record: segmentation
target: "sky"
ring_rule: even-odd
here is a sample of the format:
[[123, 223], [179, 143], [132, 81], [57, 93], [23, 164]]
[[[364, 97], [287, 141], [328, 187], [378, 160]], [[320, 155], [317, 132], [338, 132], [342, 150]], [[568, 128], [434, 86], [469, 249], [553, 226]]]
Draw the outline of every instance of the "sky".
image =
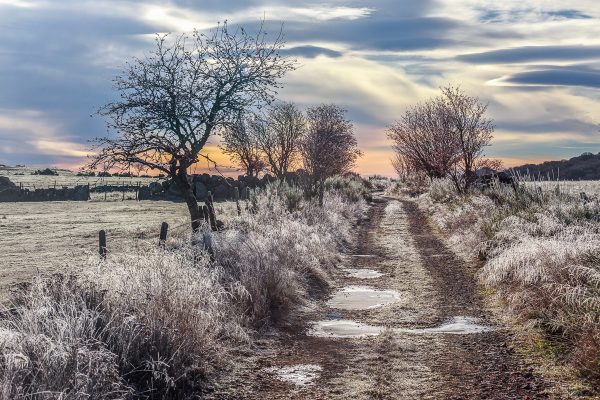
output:
[[[278, 31], [282, 23], [287, 44], [285, 53], [298, 59], [298, 68], [285, 77], [279, 99], [296, 102], [302, 108], [322, 103], [336, 103], [347, 110], [364, 155], [357, 164], [358, 173], [393, 176], [391, 144], [384, 131], [410, 106], [438, 94], [440, 85], [455, 84], [489, 104], [488, 115], [495, 120], [496, 132], [486, 155], [503, 160], [506, 166], [571, 157], [586, 152], [600, 153], [600, 0], [511, 0], [495, 1], [473, 0], [383, 0], [378, 1], [332, 0], [328, 1], [238, 0], [204, 0], [140, 1], [116, 0], [0, 0], [0, 163], [76, 168], [84, 164], [90, 151], [90, 139], [107, 134], [105, 120], [94, 111], [115, 98], [112, 81], [130, 57], [141, 56], [152, 48], [155, 33], [209, 30], [222, 20], [253, 29], [265, 18], [268, 31]], [[216, 137], [204, 151], [224, 165], [230, 164], [219, 152]]]

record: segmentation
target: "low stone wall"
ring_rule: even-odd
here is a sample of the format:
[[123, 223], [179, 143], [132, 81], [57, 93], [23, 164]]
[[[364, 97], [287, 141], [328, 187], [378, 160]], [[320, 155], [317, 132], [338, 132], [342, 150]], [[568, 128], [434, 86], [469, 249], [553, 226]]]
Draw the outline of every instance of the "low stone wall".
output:
[[65, 187], [61, 188], [38, 189], [34, 190], [22, 189], [9, 180], [7, 177], [0, 177], [0, 202], [31, 202], [54, 201], [87, 201], [90, 197], [90, 190], [88, 185], [80, 185], [73, 188], [69, 188]]
[[[194, 193], [198, 201], [206, 201], [209, 190], [212, 194], [215, 201], [221, 201], [233, 199], [236, 187], [241, 195], [246, 187], [252, 188], [263, 187], [270, 182], [276, 181], [274, 177], [267, 175], [260, 178], [245, 176], [240, 176], [236, 179], [217, 175], [202, 174], [190, 176], [190, 182], [194, 189]], [[164, 181], [162, 184], [157, 182], [153, 183], [148, 186], [140, 187], [138, 200], [152, 200], [183, 201], [178, 188], [173, 181]], [[298, 183], [304, 175], [300, 172], [293, 172], [287, 174], [285, 179], [289, 182]]]

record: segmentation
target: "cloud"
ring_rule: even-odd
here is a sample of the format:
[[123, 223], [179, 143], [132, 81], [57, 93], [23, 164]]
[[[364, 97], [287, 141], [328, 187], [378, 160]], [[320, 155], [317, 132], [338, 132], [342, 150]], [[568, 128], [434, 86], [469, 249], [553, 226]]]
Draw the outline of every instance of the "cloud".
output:
[[89, 151], [86, 146], [78, 141], [78, 137], [64, 133], [64, 127], [58, 122], [54, 121], [41, 111], [36, 110], [0, 109], [0, 162], [7, 164], [23, 162], [38, 164], [47, 160], [52, 160], [52, 164], [59, 162], [79, 160], [86, 157]]
[[418, 49], [433, 49], [456, 44], [451, 40], [447, 38], [447, 32], [457, 27], [457, 21], [446, 18], [424, 18], [418, 17], [405, 19], [401, 18], [395, 19], [377, 13], [368, 18], [352, 21], [343, 20], [330, 22], [315, 22], [310, 24], [299, 22], [286, 23], [285, 27], [286, 35], [290, 39], [304, 42], [319, 41], [342, 43], [355, 50], [406, 51]]
[[600, 60], [600, 46], [525, 46], [521, 47], [495, 50], [477, 53], [465, 54], [457, 56], [457, 60], [471, 63], [484, 64], [513, 63], [528, 63], [542, 61], [570, 61], [593, 60]]
[[547, 121], [549, 120], [541, 121], [537, 120], [529, 121], [499, 121], [497, 124], [498, 129], [510, 132], [528, 132], [534, 134], [547, 134], [565, 132], [588, 132], [596, 135], [599, 128], [598, 124], [588, 121], [572, 118], [565, 118]]
[[557, 18], [572, 19], [589, 19], [593, 18], [593, 17], [579, 10], [571, 9], [561, 9], [563, 10], [551, 11], [546, 12], [546, 15]]
[[591, 19], [591, 16], [579, 10], [573, 9], [542, 10], [532, 7], [522, 6], [517, 8], [503, 9], [480, 9], [479, 21], [486, 23], [517, 22], [525, 20], [550, 20], [573, 19]]
[[600, 88], [600, 70], [591, 68], [584, 66], [571, 66], [567, 67], [550, 67], [544, 69], [520, 72], [492, 81], [492, 84], [501, 85], [563, 86], [577, 86], [593, 88]]
[[306, 58], [314, 58], [320, 56], [333, 57], [331, 58], [341, 57], [342, 53], [338, 51], [322, 47], [309, 45], [303, 46], [297, 46], [285, 49], [281, 52], [283, 55], [303, 57]]

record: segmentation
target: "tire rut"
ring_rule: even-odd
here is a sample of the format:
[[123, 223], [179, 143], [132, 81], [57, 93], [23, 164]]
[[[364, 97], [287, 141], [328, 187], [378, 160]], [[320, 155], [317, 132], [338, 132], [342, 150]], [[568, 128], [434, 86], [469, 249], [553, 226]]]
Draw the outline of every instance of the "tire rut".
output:
[[[404, 327], [423, 328], [435, 326], [455, 316], [473, 316], [490, 323], [492, 319], [486, 310], [473, 277], [464, 264], [433, 232], [426, 217], [414, 202], [385, 198], [376, 198], [364, 219], [357, 224], [356, 241], [351, 253], [368, 257], [350, 257], [346, 268], [371, 268], [386, 273], [383, 277], [366, 281], [338, 274], [336, 278], [337, 288], [358, 284], [397, 290], [405, 295], [405, 301], [371, 310], [347, 311], [333, 310], [324, 303], [303, 318], [307, 325], [320, 319], [327, 319], [332, 311], [339, 312], [342, 318], [387, 328], [379, 336], [366, 339], [341, 339], [308, 336], [305, 330], [290, 330], [264, 342], [253, 369], [240, 375], [225, 392], [214, 397], [221, 399], [349, 399], [482, 399], [503, 400], [546, 399], [543, 381], [532, 373], [532, 369], [522, 362], [511, 347], [510, 335], [500, 328], [490, 332], [461, 335], [438, 334], [422, 335], [401, 332]], [[298, 387], [263, 372], [266, 368], [306, 364], [322, 366], [321, 374], [312, 385]]]
[[[499, 329], [489, 333], [473, 335], [449, 335], [445, 337], [448, 351], [432, 365], [445, 379], [448, 399], [545, 399], [549, 398], [543, 393], [544, 385], [542, 379], [534, 375], [532, 368], [524, 364], [511, 347], [509, 334]], [[474, 279], [457, 256], [434, 234], [427, 218], [415, 202], [403, 200], [402, 204], [408, 216], [411, 232], [426, 269], [432, 278], [441, 301], [438, 318], [446, 319], [457, 316], [474, 316], [490, 321], [491, 317], [485, 310]]]

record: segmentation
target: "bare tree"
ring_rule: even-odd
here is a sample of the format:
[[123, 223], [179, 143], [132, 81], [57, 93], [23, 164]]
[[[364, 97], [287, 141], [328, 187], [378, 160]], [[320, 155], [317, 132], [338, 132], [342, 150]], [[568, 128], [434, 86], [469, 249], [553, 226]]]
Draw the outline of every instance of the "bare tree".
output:
[[224, 129], [222, 134], [223, 140], [222, 151], [230, 157], [233, 161], [244, 169], [247, 176], [256, 176], [267, 167], [262, 158], [262, 154], [255, 128], [255, 123], [251, 117], [246, 117], [240, 116], [234, 123]]
[[108, 161], [111, 166], [141, 164], [164, 173], [173, 180], [181, 192], [190, 212], [192, 228], [195, 232], [200, 227], [201, 215], [188, 176], [188, 168], [198, 162], [202, 149], [211, 135], [234, 122], [236, 117], [247, 109], [272, 102], [279, 81], [286, 72], [294, 68], [294, 62], [284, 58], [278, 53], [284, 44], [280, 33], [273, 42], [267, 42], [262, 26], [254, 36], [241, 29], [230, 32], [225, 22], [207, 35], [195, 31], [191, 36], [183, 35], [171, 40], [166, 36], [157, 36], [155, 49], [145, 58], [132, 60], [126, 67], [122, 75], [116, 77], [114, 84], [116, 90], [120, 92], [120, 100], [107, 105], [98, 112], [109, 118], [109, 127], [120, 133], [117, 138], [98, 138], [99, 151], [90, 164], [93, 168]]
[[354, 167], [357, 158], [362, 154], [358, 148], [356, 139], [353, 132], [353, 124], [345, 118], [345, 110], [333, 104], [326, 104], [307, 109], [307, 132], [301, 142], [300, 148], [304, 167], [311, 177], [311, 181], [309, 190], [312, 195], [318, 195], [320, 204], [323, 203], [324, 183], [327, 178], [348, 172]]
[[299, 142], [305, 131], [306, 126], [306, 122], [302, 113], [294, 103], [289, 102], [277, 104], [269, 110], [266, 120], [266, 125], [256, 126], [255, 131], [257, 134], [259, 144], [272, 173], [279, 178], [283, 178], [288, 171], [294, 166], [298, 159], [299, 147]]
[[484, 148], [490, 144], [493, 137], [494, 126], [493, 121], [485, 116], [488, 106], [475, 97], [471, 97], [458, 87], [447, 86], [441, 89], [443, 98], [451, 124], [453, 137], [458, 147], [459, 159], [450, 173], [458, 188], [466, 192], [472, 185], [476, 177], [476, 172], [479, 168], [495, 166], [495, 162], [484, 157]]
[[491, 141], [494, 128], [492, 121], [484, 116], [488, 107], [476, 98], [467, 95], [459, 88], [448, 86], [441, 89], [442, 94], [406, 111], [402, 118], [388, 129], [388, 136], [393, 142], [397, 157], [394, 163], [410, 170], [424, 172], [431, 178], [451, 176], [459, 192], [468, 190], [474, 181], [477, 169], [485, 166], [498, 165], [484, 157], [484, 149]]
[[405, 178], [409, 176], [417, 171], [414, 166], [414, 164], [398, 154], [395, 154], [393, 159], [391, 161], [393, 167], [400, 178]]
[[437, 178], [447, 176], [458, 158], [458, 148], [455, 138], [452, 134], [451, 120], [447, 112], [447, 108], [441, 96], [417, 105], [406, 111], [402, 118], [388, 129], [388, 136], [394, 143], [394, 147], [397, 156], [396, 163], [400, 162], [407, 170], [424, 172], [431, 178]]

